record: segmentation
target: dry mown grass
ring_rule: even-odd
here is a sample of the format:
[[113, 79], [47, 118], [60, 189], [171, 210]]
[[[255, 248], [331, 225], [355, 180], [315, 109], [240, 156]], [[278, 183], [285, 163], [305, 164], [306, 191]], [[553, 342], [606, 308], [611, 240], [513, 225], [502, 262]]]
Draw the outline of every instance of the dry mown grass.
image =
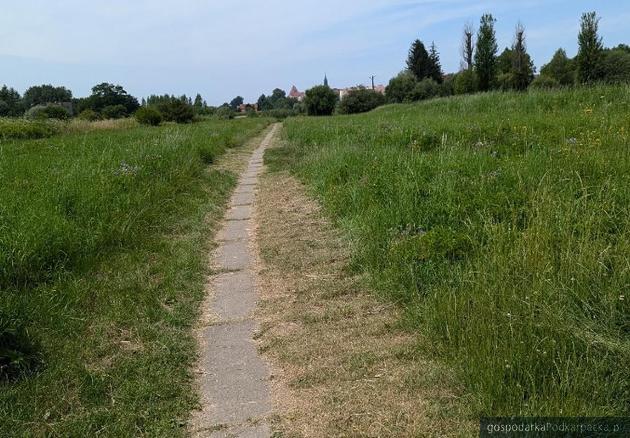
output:
[[274, 427], [278, 436], [288, 437], [313, 436], [453, 436], [472, 434], [475, 426], [468, 422], [450, 372], [441, 365], [421, 356], [418, 347], [419, 337], [400, 328], [400, 314], [395, 306], [381, 302], [366, 292], [365, 281], [349, 272], [348, 244], [323, 216], [317, 203], [306, 195], [303, 186], [285, 171], [263, 174], [257, 201], [257, 234], [260, 253], [259, 276], [261, 299], [258, 312], [261, 319], [260, 348], [272, 365], [274, 375], [273, 384], [275, 410]]

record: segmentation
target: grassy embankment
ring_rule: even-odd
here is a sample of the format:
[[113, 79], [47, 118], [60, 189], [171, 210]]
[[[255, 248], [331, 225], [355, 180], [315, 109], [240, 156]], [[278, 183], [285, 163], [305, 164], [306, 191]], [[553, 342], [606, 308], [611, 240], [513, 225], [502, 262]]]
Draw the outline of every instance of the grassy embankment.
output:
[[292, 119], [285, 122], [288, 148], [270, 151], [269, 159], [294, 170], [318, 195], [327, 211], [354, 241], [353, 267], [370, 272], [378, 290], [405, 307], [409, 326], [433, 340], [432, 352], [452, 364], [476, 403], [475, 412], [487, 414], [580, 415], [628, 415], [630, 411], [630, 320], [630, 87], [622, 86], [523, 94], [499, 93], [436, 100], [415, 105], [388, 106], [362, 116]]
[[190, 333], [203, 293], [209, 232], [221, 213], [237, 176], [207, 166], [228, 148], [242, 144], [270, 123], [265, 119], [246, 119], [238, 121], [208, 121], [189, 125], [107, 130], [100, 126], [82, 132], [35, 140], [0, 140], [0, 346], [0, 435], [125, 436], [141, 434], [165, 436], [183, 434], [186, 417], [196, 401], [189, 370], [195, 356], [195, 342]]

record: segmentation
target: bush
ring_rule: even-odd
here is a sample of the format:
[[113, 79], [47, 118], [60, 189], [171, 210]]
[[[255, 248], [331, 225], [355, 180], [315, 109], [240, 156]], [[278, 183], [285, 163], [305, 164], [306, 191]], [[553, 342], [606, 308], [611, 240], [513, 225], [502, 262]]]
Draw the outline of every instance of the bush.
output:
[[116, 105], [112, 105], [106, 106], [101, 110], [101, 114], [104, 119], [118, 119], [123, 118], [127, 116], [127, 109], [124, 105], [118, 104]]
[[87, 109], [83, 111], [77, 116], [80, 120], [91, 121], [89, 122], [95, 121], [99, 119], [99, 115], [94, 111], [90, 109]]
[[67, 120], [71, 116], [67, 109], [59, 105], [53, 104], [49, 104], [47, 105], [37, 105], [29, 109], [26, 113], [27, 118], [36, 120], [51, 119]]
[[557, 88], [561, 85], [557, 80], [551, 77], [544, 75], [540, 75], [534, 79], [530, 85], [530, 88], [535, 89], [550, 89]]
[[500, 90], [504, 91], [508, 91], [514, 89], [514, 75], [511, 73], [502, 73], [497, 76], [497, 86]]
[[49, 137], [57, 133], [58, 131], [57, 127], [50, 123], [39, 121], [33, 121], [22, 119], [6, 119], [0, 118], [0, 140], [17, 139], [33, 139]]
[[454, 94], [458, 95], [474, 93], [478, 90], [477, 77], [473, 70], [464, 70], [456, 75], [454, 82]]
[[386, 100], [384, 95], [373, 90], [362, 87], [351, 91], [346, 95], [342, 99], [339, 106], [339, 112], [342, 114], [350, 114], [367, 112], [372, 110], [375, 108], [384, 104]]
[[162, 115], [157, 109], [145, 106], [138, 109], [135, 113], [135, 118], [140, 124], [154, 126], [158, 126], [162, 121]]
[[273, 109], [264, 112], [264, 115], [270, 117], [275, 118], [279, 120], [283, 120], [289, 117], [295, 116], [297, 115], [296, 111], [295, 111], [291, 109]]
[[401, 103], [410, 99], [410, 95], [415, 87], [417, 82], [414, 76], [409, 72], [405, 71], [400, 73], [395, 77], [391, 79], [386, 89], [386, 96], [388, 101], [394, 103]]
[[214, 111], [214, 116], [219, 119], [226, 120], [232, 119], [236, 116], [235, 115], [234, 111], [229, 107], [223, 106], [218, 108], [217, 108], [215, 112]]
[[178, 123], [188, 123], [194, 121], [195, 114], [193, 106], [179, 98], [172, 97], [167, 100], [163, 100], [156, 105], [155, 107], [161, 114], [164, 121], [170, 121]]
[[430, 78], [426, 78], [416, 84], [411, 92], [408, 97], [409, 100], [416, 101], [424, 100], [432, 98], [440, 95], [440, 85], [434, 80]]
[[604, 81], [611, 84], [618, 83], [630, 83], [630, 53], [627, 52], [621, 49], [613, 49], [605, 52], [600, 67], [601, 73]]
[[306, 95], [304, 101], [308, 115], [317, 116], [322, 116], [331, 115], [333, 114], [338, 98], [338, 94], [329, 87], [325, 85], [319, 85], [321, 86], [316, 86], [306, 91]]

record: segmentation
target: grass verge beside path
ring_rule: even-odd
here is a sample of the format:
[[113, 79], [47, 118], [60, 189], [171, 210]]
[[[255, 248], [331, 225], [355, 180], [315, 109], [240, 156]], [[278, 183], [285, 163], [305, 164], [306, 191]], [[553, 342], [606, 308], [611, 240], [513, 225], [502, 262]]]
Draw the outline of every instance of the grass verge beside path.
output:
[[0, 272], [0, 356], [8, 352], [16, 360], [3, 368], [4, 379], [0, 384], [0, 436], [134, 436], [184, 436], [187, 417], [197, 402], [189, 367], [194, 363], [196, 347], [191, 330], [196, 321], [204, 292], [209, 236], [222, 214], [237, 175], [209, 164], [262, 131], [271, 122], [260, 118], [238, 121], [212, 121], [183, 126], [171, 126], [59, 136], [43, 140], [5, 142], [0, 149], [0, 178], [4, 189], [0, 197], [0, 259], [3, 263]]
[[295, 118], [284, 122], [288, 146], [275, 152], [277, 164], [293, 171], [318, 195], [328, 215], [351, 236], [353, 269], [369, 273], [377, 290], [403, 307], [410, 326], [435, 340], [433, 352], [453, 365], [473, 400], [476, 414], [502, 415], [591, 416], [630, 416], [630, 141], [630, 86], [599, 86], [523, 93], [490, 93], [433, 100], [415, 105], [391, 105], [363, 115], [326, 118]]
[[[466, 403], [454, 386], [451, 372], [423, 355], [418, 347], [419, 337], [400, 327], [400, 313], [394, 305], [379, 301], [369, 293], [364, 278], [350, 272], [348, 244], [324, 217], [316, 201], [306, 195], [304, 187], [284, 170], [263, 174], [257, 201], [257, 240], [261, 257], [258, 270], [261, 293], [258, 315], [262, 322], [258, 341], [263, 353], [272, 363], [274, 408], [277, 413], [272, 422], [277, 436], [291, 437], [358, 436], [471, 436], [478, 425], [467, 421]], [[266, 155], [266, 162], [273, 165], [277, 155], [272, 148]]]

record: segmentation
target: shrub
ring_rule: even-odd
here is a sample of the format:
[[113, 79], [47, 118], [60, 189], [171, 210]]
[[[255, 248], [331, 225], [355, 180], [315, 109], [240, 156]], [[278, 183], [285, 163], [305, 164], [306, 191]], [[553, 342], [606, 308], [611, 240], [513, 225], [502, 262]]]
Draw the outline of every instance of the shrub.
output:
[[458, 95], [462, 94], [466, 94], [475, 93], [478, 89], [477, 81], [477, 77], [473, 70], [464, 70], [456, 75], [454, 82], [454, 94]]
[[414, 76], [409, 72], [405, 71], [400, 73], [395, 77], [391, 79], [386, 89], [386, 96], [388, 101], [394, 103], [400, 103], [410, 99], [409, 97], [417, 82]]
[[530, 85], [530, 88], [535, 89], [551, 89], [559, 87], [560, 83], [555, 79], [551, 77], [544, 75], [540, 75], [535, 78]]
[[112, 105], [106, 106], [101, 110], [101, 114], [104, 119], [116, 119], [123, 118], [127, 116], [127, 109], [124, 105], [118, 104], [116, 105]]
[[281, 120], [297, 115], [297, 114], [294, 110], [290, 109], [273, 109], [264, 112], [264, 115], [270, 117], [277, 118], [275, 119]]
[[179, 98], [173, 97], [170, 97], [163, 99], [154, 106], [161, 114], [164, 121], [170, 121], [178, 123], [188, 123], [193, 121], [195, 114], [193, 106]]
[[39, 121], [33, 121], [22, 119], [6, 119], [0, 118], [0, 140], [15, 139], [32, 139], [49, 137], [57, 133], [58, 131], [57, 127], [50, 123]]
[[89, 122], [95, 121], [99, 119], [99, 115], [94, 111], [90, 109], [87, 109], [83, 111], [77, 116], [80, 120], [91, 121]]
[[615, 49], [609, 50], [605, 52], [600, 66], [601, 74], [605, 82], [613, 84], [614, 83], [630, 83], [630, 53], [616, 47]]
[[226, 120], [233, 119], [235, 116], [234, 111], [229, 107], [223, 106], [218, 108], [217, 108], [214, 114], [215, 118]]
[[162, 115], [157, 109], [145, 106], [138, 109], [135, 114], [135, 117], [138, 122], [144, 125], [157, 126], [162, 122]]
[[362, 87], [353, 90], [343, 97], [339, 106], [339, 112], [343, 114], [350, 114], [368, 112], [379, 106], [385, 104], [385, 96], [382, 94]]
[[502, 73], [497, 76], [497, 85], [500, 90], [504, 91], [508, 91], [514, 89], [514, 76], [513, 74], [508, 72], [509, 73]]
[[314, 116], [322, 116], [331, 115], [334, 111], [338, 98], [338, 94], [329, 87], [325, 85], [319, 85], [321, 86], [316, 86], [306, 91], [306, 95], [304, 101], [308, 114]]
[[416, 84], [411, 92], [408, 97], [409, 100], [416, 101], [424, 100], [439, 96], [440, 92], [440, 87], [438, 83], [434, 80], [430, 78], [426, 78]]
[[36, 120], [51, 119], [67, 120], [70, 116], [70, 113], [63, 107], [59, 105], [53, 104], [48, 104], [46, 105], [37, 105], [29, 109], [26, 113], [27, 118]]

